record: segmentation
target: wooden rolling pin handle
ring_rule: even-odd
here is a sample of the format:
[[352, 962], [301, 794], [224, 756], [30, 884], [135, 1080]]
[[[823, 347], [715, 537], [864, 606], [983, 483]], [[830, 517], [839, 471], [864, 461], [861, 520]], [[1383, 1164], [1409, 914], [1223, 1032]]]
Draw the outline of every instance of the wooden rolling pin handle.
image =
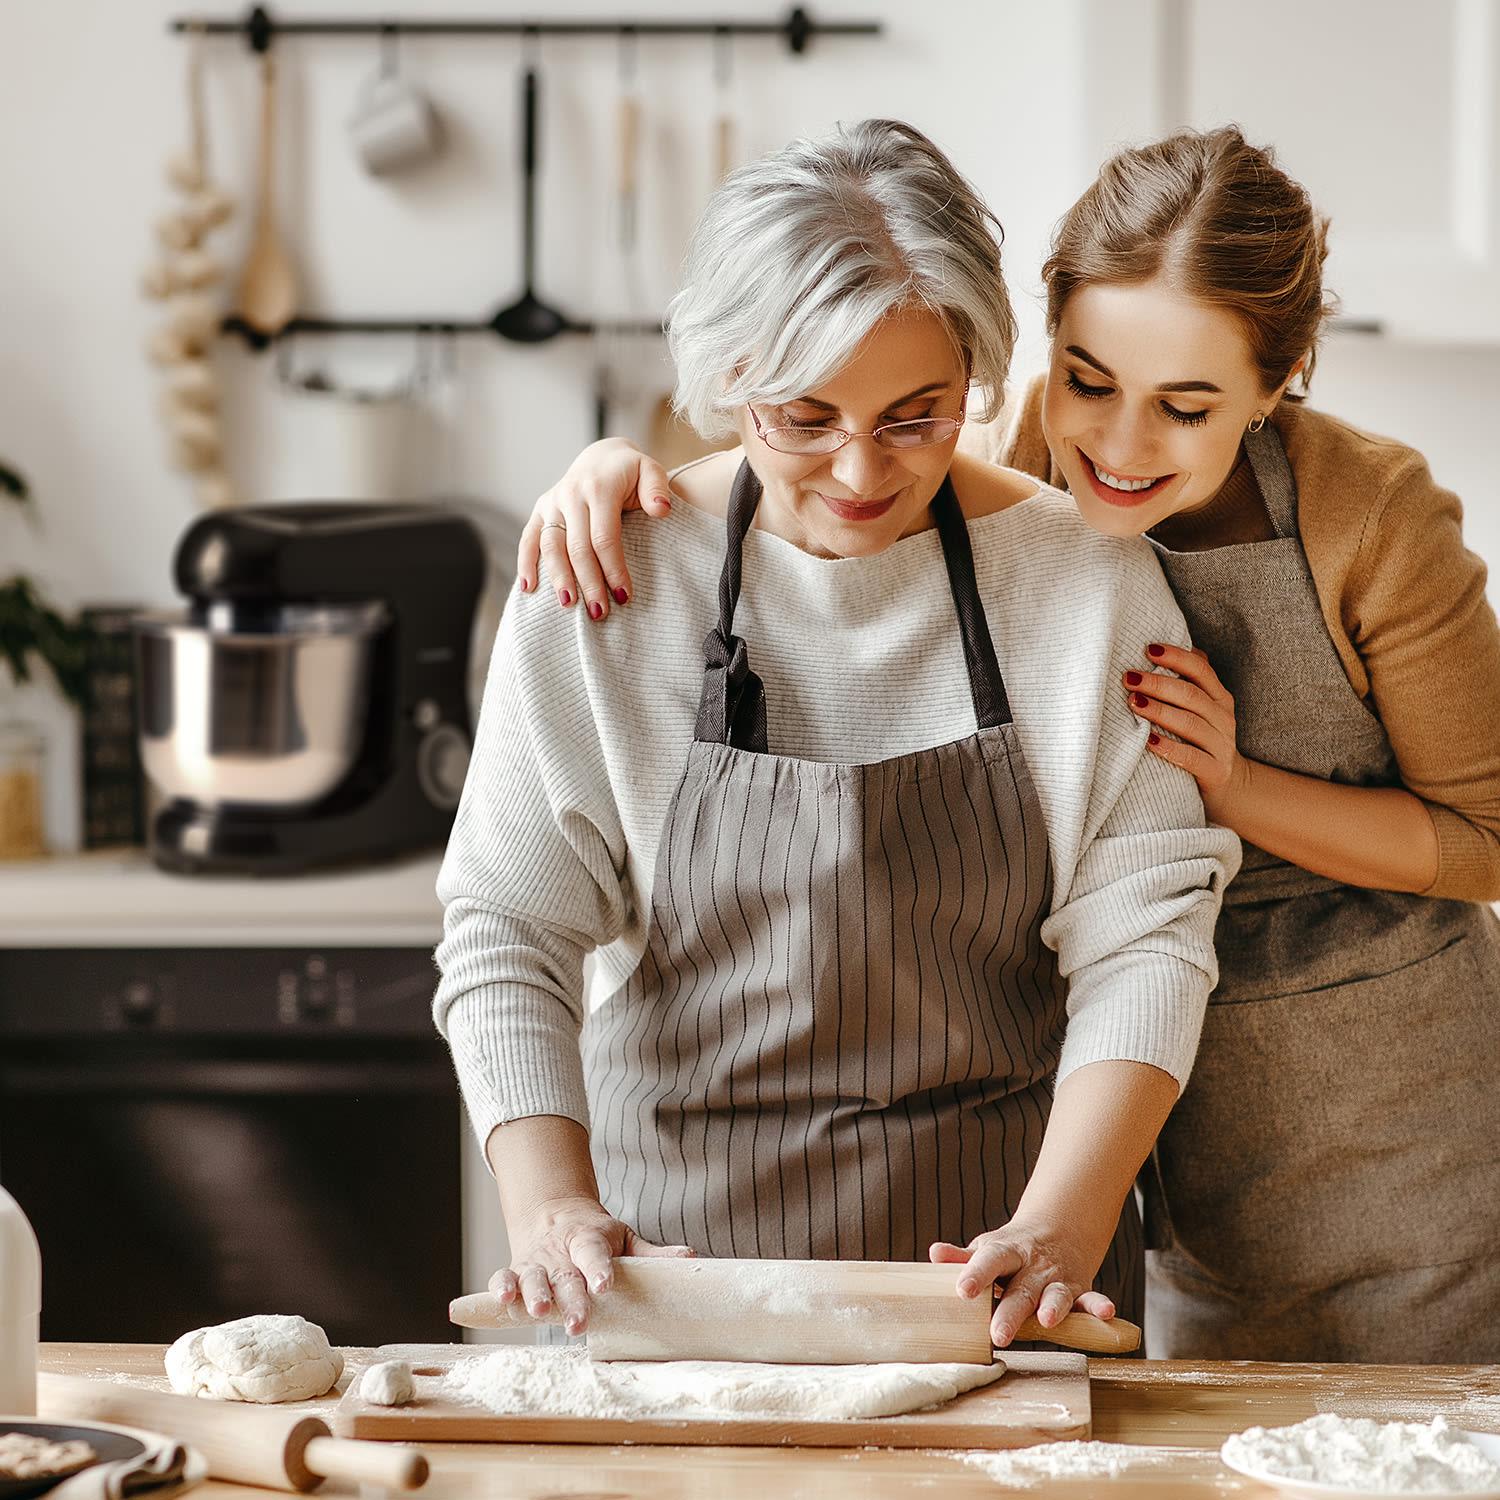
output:
[[430, 1470], [426, 1456], [420, 1450], [318, 1435], [309, 1441], [300, 1456], [301, 1461], [312, 1474], [325, 1478], [367, 1482], [404, 1490], [418, 1489], [428, 1480]]
[[1118, 1318], [1106, 1321], [1085, 1313], [1068, 1313], [1056, 1326], [1045, 1328], [1033, 1317], [1026, 1320], [1017, 1332], [1016, 1340], [1027, 1342], [1040, 1341], [1086, 1353], [1103, 1354], [1128, 1354], [1140, 1347], [1142, 1330], [1131, 1322]]
[[503, 1304], [493, 1293], [477, 1293], [461, 1296], [451, 1301], [449, 1307], [450, 1322], [459, 1327], [478, 1329], [495, 1329], [534, 1325], [538, 1323], [562, 1323], [562, 1314], [555, 1309], [540, 1318], [533, 1318], [519, 1301], [511, 1304]]

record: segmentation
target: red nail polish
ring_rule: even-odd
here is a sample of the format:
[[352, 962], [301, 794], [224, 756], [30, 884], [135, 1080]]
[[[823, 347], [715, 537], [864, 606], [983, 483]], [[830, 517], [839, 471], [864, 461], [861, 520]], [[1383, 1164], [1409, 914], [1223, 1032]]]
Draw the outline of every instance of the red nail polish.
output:
[[523, 593], [530, 592], [531, 588], [531, 584], [529, 578], [522, 577], [518, 580], [520, 589]]
[[1153, 746], [1158, 746], [1161, 742], [1161, 736], [1153, 731], [1148, 737], [1148, 745]]
[[1149, 701], [1145, 695], [1138, 692], [1132, 695], [1132, 703], [1138, 708], [1143, 708], [1147, 706]]
[[1142, 674], [1135, 671], [1130, 671], [1125, 674], [1125, 681], [1129, 686], [1134, 687], [1139, 686], [1143, 680]]
[[571, 606], [573, 599], [571, 592], [567, 590], [563, 590], [560, 595], [560, 601], [563, 606]]
[[613, 598], [617, 604], [624, 605], [628, 602], [628, 595], [626, 591], [623, 587], [617, 587], [613, 589]]
[[595, 602], [591, 602], [589, 606], [589, 613], [591, 618], [595, 620], [601, 619], [604, 613], [602, 604]]
[[1164, 654], [1165, 648], [1159, 644], [1150, 644], [1147, 648], [1148, 654], [1155, 658], [1161, 658]]

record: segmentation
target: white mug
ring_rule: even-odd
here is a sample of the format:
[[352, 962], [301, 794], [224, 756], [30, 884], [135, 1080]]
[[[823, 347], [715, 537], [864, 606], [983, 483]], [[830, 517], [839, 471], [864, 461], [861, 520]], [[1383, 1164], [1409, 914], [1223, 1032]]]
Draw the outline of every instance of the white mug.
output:
[[397, 172], [416, 165], [436, 154], [440, 145], [440, 131], [436, 113], [427, 95], [392, 71], [384, 71], [369, 78], [361, 88], [354, 111], [347, 124], [349, 136], [366, 169], [376, 176]]

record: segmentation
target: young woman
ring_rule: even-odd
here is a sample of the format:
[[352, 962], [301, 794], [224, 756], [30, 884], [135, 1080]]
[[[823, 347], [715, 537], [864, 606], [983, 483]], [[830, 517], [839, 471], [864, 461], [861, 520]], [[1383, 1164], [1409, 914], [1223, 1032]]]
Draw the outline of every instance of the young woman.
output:
[[[1060, 225], [1045, 269], [1052, 362], [1006, 424], [970, 433], [979, 453], [1070, 489], [1082, 516], [1100, 532], [1148, 536], [1189, 623], [1196, 651], [1153, 641], [1119, 683], [1133, 713], [1150, 725], [1150, 751], [1195, 778], [1211, 818], [1241, 834], [1246, 857], [1215, 932], [1221, 968], [1192, 1082], [1163, 1130], [1146, 1183], [1149, 1243], [1148, 1346], [1156, 1356], [1387, 1362], [1493, 1361], [1500, 1352], [1500, 928], [1485, 903], [1500, 895], [1500, 641], [1480, 561], [1463, 548], [1458, 500], [1434, 483], [1420, 454], [1302, 405], [1324, 316], [1325, 223], [1269, 154], [1227, 129], [1184, 133], [1114, 157]], [[520, 550], [522, 586], [536, 587], [538, 544], [563, 603], [582, 593], [596, 619], [631, 595], [616, 541], [620, 505], [669, 506], [666, 474], [624, 443], [590, 448], [538, 506]]]

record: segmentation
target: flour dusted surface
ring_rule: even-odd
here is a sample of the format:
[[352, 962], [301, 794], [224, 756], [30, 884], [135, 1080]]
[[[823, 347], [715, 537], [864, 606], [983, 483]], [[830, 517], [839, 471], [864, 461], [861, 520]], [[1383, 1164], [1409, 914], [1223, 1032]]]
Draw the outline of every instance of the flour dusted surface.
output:
[[1136, 1469], [1162, 1466], [1181, 1456], [1181, 1449], [1089, 1441], [1066, 1441], [1039, 1445], [1007, 1452], [969, 1451], [959, 1455], [967, 1466], [975, 1468], [1000, 1485], [1013, 1488], [1034, 1488], [1052, 1479], [1093, 1477], [1112, 1478]]
[[1227, 1439], [1220, 1451], [1229, 1465], [1261, 1475], [1340, 1486], [1372, 1495], [1410, 1495], [1500, 1490], [1500, 1468], [1439, 1416], [1429, 1424], [1372, 1421], [1322, 1414], [1293, 1426], [1271, 1429], [1255, 1427]]
[[795, 1417], [806, 1420], [847, 1420], [899, 1415], [943, 1403], [964, 1392], [996, 1381], [1004, 1372], [1004, 1364], [781, 1365], [701, 1361], [593, 1363], [583, 1349], [505, 1348], [459, 1362], [443, 1380], [443, 1394], [499, 1414], [598, 1417], [664, 1416], [698, 1418], [733, 1416]]

